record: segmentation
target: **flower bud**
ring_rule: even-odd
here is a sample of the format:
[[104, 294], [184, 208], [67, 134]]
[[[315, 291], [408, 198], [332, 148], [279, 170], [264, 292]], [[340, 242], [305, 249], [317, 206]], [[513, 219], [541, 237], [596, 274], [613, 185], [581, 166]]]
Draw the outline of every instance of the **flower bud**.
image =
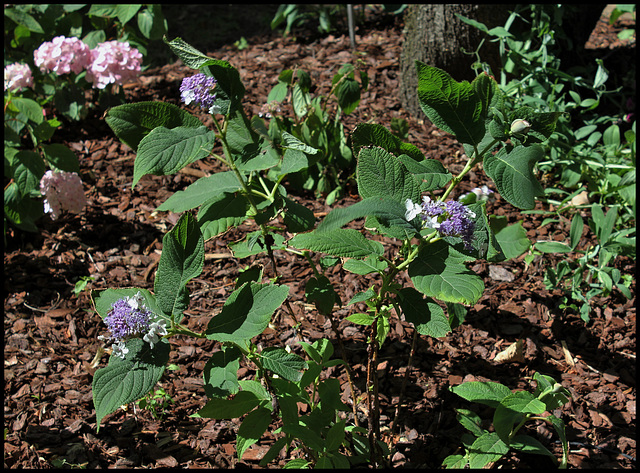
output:
[[531, 128], [531, 124], [527, 121], [523, 119], [517, 119], [512, 122], [510, 128], [511, 134], [527, 134]]

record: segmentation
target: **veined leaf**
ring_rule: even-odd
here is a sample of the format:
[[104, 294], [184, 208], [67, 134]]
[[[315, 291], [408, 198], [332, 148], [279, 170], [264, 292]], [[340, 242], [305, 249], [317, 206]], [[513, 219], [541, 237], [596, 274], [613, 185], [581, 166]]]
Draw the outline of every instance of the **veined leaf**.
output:
[[136, 151], [140, 142], [150, 131], [159, 126], [171, 129], [181, 126], [195, 128], [202, 126], [202, 122], [196, 117], [175, 105], [169, 103], [156, 101], [147, 101], [117, 106], [109, 109], [105, 118], [106, 122], [120, 140]]
[[271, 412], [268, 408], [262, 407], [258, 407], [258, 408], [249, 413], [243, 420], [238, 430], [236, 441], [236, 447], [238, 459], [241, 459], [244, 453], [250, 446], [254, 444], [260, 439], [271, 423]]
[[105, 416], [115, 411], [121, 406], [140, 399], [152, 389], [162, 376], [165, 366], [169, 359], [170, 346], [165, 340], [161, 340], [151, 349], [149, 344], [138, 338], [127, 340], [126, 345], [128, 351], [124, 359], [111, 354], [108, 366], [97, 370], [94, 376], [92, 384], [93, 399], [96, 412], [97, 431], [99, 429], [100, 423]]
[[498, 192], [510, 203], [520, 209], [533, 209], [535, 205], [535, 197], [542, 195], [544, 191], [536, 179], [532, 172], [534, 164], [544, 154], [542, 149], [538, 144], [527, 147], [519, 146], [508, 152], [504, 147], [494, 155], [489, 154], [484, 157], [484, 169], [488, 176], [495, 182]]
[[424, 298], [422, 294], [412, 288], [408, 287], [400, 290], [400, 305], [404, 314], [406, 321], [412, 323], [416, 329], [420, 334], [437, 338], [446, 336], [451, 330], [449, 322], [442, 308], [434, 301], [430, 297]]
[[469, 449], [469, 465], [471, 469], [479, 469], [484, 467], [490, 463], [496, 461], [509, 452], [509, 447], [503, 442], [495, 432], [488, 433], [488, 432], [476, 439]]
[[511, 394], [511, 391], [505, 386], [499, 383], [491, 382], [470, 381], [450, 388], [450, 390], [459, 396], [469, 401], [481, 403], [493, 408], [497, 408], [500, 402], [506, 397]]
[[422, 109], [429, 119], [439, 128], [454, 135], [462, 143], [476, 144], [481, 141], [485, 133], [485, 127], [481, 97], [477, 95], [472, 84], [466, 81], [457, 82], [446, 72], [438, 68], [416, 61], [418, 76], [418, 98]]
[[359, 232], [354, 229], [345, 229], [339, 228], [328, 231], [315, 231], [307, 233], [299, 234], [289, 241], [289, 245], [295, 248], [304, 249], [321, 252], [334, 256], [354, 258], [363, 258], [372, 254], [382, 255], [383, 251], [382, 246], [376, 242], [368, 240]]
[[204, 265], [204, 242], [197, 222], [191, 214], [185, 212], [180, 218], [173, 229], [163, 237], [163, 248], [155, 278], [154, 287], [158, 305], [165, 315], [180, 315], [188, 305], [189, 299], [186, 284], [201, 273]]
[[219, 197], [225, 193], [232, 193], [240, 190], [241, 186], [233, 171], [224, 171], [205, 177], [200, 178], [183, 190], [175, 193], [157, 208], [158, 211], [171, 211], [177, 213], [196, 208], [202, 205], [206, 202]]
[[240, 364], [240, 359], [243, 353], [236, 347], [227, 347], [223, 346], [221, 350], [213, 353], [205, 365], [203, 372], [205, 393], [210, 398], [222, 398], [237, 393], [239, 389], [237, 374]]
[[147, 174], [162, 175], [173, 174], [189, 164], [208, 156], [213, 148], [215, 137], [214, 133], [203, 126], [197, 128], [181, 126], [171, 129], [161, 126], [155, 128], [140, 141], [134, 165], [132, 189], [141, 177]]
[[223, 233], [232, 227], [240, 224], [247, 219], [247, 213], [249, 209], [249, 202], [243, 195], [239, 195], [228, 193], [222, 195], [208, 201], [203, 205], [198, 214], [198, 220], [203, 237], [205, 241]]
[[409, 275], [416, 289], [426, 295], [445, 302], [455, 302], [465, 304], [475, 304], [484, 291], [484, 284], [481, 278], [466, 267], [463, 262], [470, 260], [467, 256], [459, 252], [442, 239], [424, 247], [415, 260], [411, 262], [408, 269]]
[[302, 358], [294, 353], [288, 353], [285, 349], [278, 347], [267, 347], [260, 354], [260, 359], [264, 368], [269, 370], [281, 377], [289, 381], [296, 382], [300, 380], [302, 376], [302, 371], [308, 368], [307, 362]]
[[232, 293], [225, 303], [221, 312], [210, 320], [205, 333], [208, 339], [245, 345], [247, 341], [263, 332], [275, 311], [285, 300], [289, 291], [289, 287], [285, 285], [265, 284], [260, 284], [253, 282], [248, 282]]
[[367, 147], [361, 149], [358, 155], [358, 160], [356, 171], [359, 195], [364, 199], [371, 197], [383, 197], [403, 203], [408, 199], [418, 201], [420, 194], [420, 185], [397, 157], [382, 148], [376, 147]]

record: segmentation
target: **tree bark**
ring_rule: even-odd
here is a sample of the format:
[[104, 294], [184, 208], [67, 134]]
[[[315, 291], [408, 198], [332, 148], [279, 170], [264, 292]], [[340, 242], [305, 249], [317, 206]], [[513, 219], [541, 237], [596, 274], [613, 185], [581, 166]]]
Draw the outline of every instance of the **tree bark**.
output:
[[[417, 100], [417, 78], [415, 64], [416, 59], [444, 70], [457, 80], [472, 80], [477, 75], [471, 67], [476, 60], [476, 55], [465, 53], [473, 53], [486, 35], [476, 28], [470, 26], [458, 19], [454, 13], [483, 22], [489, 29], [504, 24], [515, 5], [495, 4], [410, 4], [404, 12], [405, 24], [403, 35], [403, 44], [400, 62], [401, 81], [400, 90], [402, 107], [417, 117], [424, 117]], [[485, 40], [481, 53], [482, 60], [488, 63], [495, 72], [499, 69], [500, 61], [496, 44]]]

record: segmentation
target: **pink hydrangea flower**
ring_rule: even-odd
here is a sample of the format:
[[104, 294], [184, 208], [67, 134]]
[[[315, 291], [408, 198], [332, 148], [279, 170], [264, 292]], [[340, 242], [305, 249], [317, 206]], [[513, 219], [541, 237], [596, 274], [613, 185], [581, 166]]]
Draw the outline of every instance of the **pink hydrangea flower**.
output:
[[28, 65], [19, 63], [15, 63], [4, 67], [4, 90], [11, 90], [11, 91], [19, 89], [23, 87], [33, 87], [33, 79], [31, 71]]
[[59, 75], [65, 74], [72, 72], [79, 74], [89, 63], [91, 59], [90, 48], [78, 38], [73, 37], [57, 36], [52, 41], [43, 43], [38, 49], [34, 51], [34, 63], [43, 71], [48, 72], [52, 71]]
[[136, 79], [141, 70], [142, 55], [136, 48], [132, 48], [128, 43], [115, 41], [110, 41], [97, 44], [95, 49], [91, 50], [91, 62], [87, 67], [87, 71], [86, 80], [93, 84], [93, 87], [102, 89], [112, 82], [121, 85]]
[[58, 218], [63, 209], [73, 213], [80, 213], [86, 204], [86, 198], [83, 189], [81, 180], [77, 173], [73, 172], [55, 172], [48, 170], [41, 179], [40, 186], [41, 193], [45, 196], [44, 207], [45, 213], [50, 213], [54, 220]]

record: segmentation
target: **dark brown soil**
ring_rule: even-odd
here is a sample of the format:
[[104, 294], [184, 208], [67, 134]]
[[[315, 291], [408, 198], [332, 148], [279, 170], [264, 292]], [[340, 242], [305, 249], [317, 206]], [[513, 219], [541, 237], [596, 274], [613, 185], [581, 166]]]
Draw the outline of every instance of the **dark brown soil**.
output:
[[[106, 417], [98, 434], [91, 390], [93, 372], [108, 361], [106, 353], [91, 365], [103, 343], [96, 337], [107, 332], [86, 291], [76, 296], [72, 291], [78, 279], [91, 275], [90, 289], [133, 286], [152, 289], [164, 233], [173, 227], [178, 215], [153, 212], [169, 195], [219, 167], [207, 158], [175, 176], [147, 176], [131, 191], [134, 152], [119, 142], [98, 113], [58, 134], [78, 155], [89, 204], [84, 214], [40, 222], [41, 234], [10, 234], [4, 253], [4, 388], [5, 468], [50, 468], [61, 463], [92, 468], [255, 468], [275, 437], [269, 433], [239, 460], [235, 454], [235, 438], [239, 422], [189, 418], [206, 403], [201, 372], [215, 343], [173, 337], [171, 360], [179, 369], [167, 370], [159, 385], [174, 401], [160, 420], [132, 404]], [[574, 399], [556, 414], [564, 420], [571, 445], [570, 466], [578, 468], [636, 468], [636, 335], [635, 282], [631, 301], [619, 293], [593, 300], [593, 321], [586, 326], [576, 314], [559, 309], [561, 291], [545, 289], [543, 277], [545, 266], [558, 260], [550, 256], [525, 265], [523, 258], [495, 265], [480, 261], [472, 267], [484, 280], [486, 291], [459, 328], [440, 340], [420, 336], [395, 434], [389, 433], [408, 359], [413, 327], [392, 318], [392, 331], [380, 354], [381, 427], [393, 450], [393, 467], [439, 468], [444, 458], [458, 450], [464, 429], [455, 419], [455, 408], [471, 408], [486, 418], [490, 412], [459, 399], [448, 388], [471, 379], [499, 381], [513, 389], [529, 389], [534, 372], [550, 375], [570, 391]], [[195, 6], [187, 6], [169, 13], [170, 37], [179, 36], [217, 58], [227, 60], [239, 70], [247, 91], [247, 113], [257, 115], [281, 69], [299, 66], [310, 72], [319, 92], [325, 94], [338, 67], [357, 58], [364, 61], [372, 84], [355, 113], [345, 120], [349, 132], [358, 122], [371, 121], [389, 127], [392, 117], [406, 118], [410, 125], [409, 141], [453, 170], [461, 167], [461, 146], [430, 124], [407, 116], [396, 97], [402, 30], [401, 20], [377, 14], [358, 26], [356, 51], [351, 51], [345, 27], [325, 36], [301, 32], [288, 39], [252, 24], [256, 36], [233, 30], [208, 44], [198, 32], [206, 31], [208, 17], [202, 17], [202, 26], [175, 31], [170, 26], [187, 23], [186, 15], [199, 14]], [[267, 273], [272, 267], [263, 257], [234, 260], [227, 246], [255, 228], [243, 225], [206, 243], [205, 271], [190, 283], [191, 304], [187, 314], [190, 328], [201, 329], [228, 298], [239, 270], [250, 264], [264, 264]], [[285, 252], [277, 252], [277, 262], [305, 339], [336, 338], [328, 321], [304, 300], [304, 284], [311, 274], [307, 264]], [[178, 62], [147, 71], [134, 86], [126, 88], [127, 101], [162, 100], [178, 104], [180, 79], [193, 72]], [[531, 239], [567, 240], [568, 224], [541, 226], [543, 216], [522, 214], [497, 196], [488, 211], [507, 217], [510, 224], [522, 219]], [[349, 313], [346, 309], [335, 312], [359, 390], [365, 385], [365, 336], [358, 327], [343, 320]], [[328, 273], [344, 302], [370, 283], [338, 267]], [[277, 312], [278, 325], [257, 338], [265, 346], [293, 343], [296, 339], [286, 314]], [[544, 457], [510, 454], [493, 466], [507, 468], [544, 468], [553, 465]], [[540, 422], [528, 430], [559, 457], [561, 452], [556, 434]], [[524, 341], [524, 361], [495, 363], [494, 356], [519, 339]], [[609, 47], [614, 30], [601, 21], [592, 45]], [[322, 202], [304, 194], [294, 198], [321, 216], [329, 210]], [[478, 169], [463, 185], [461, 192], [488, 182]], [[625, 274], [635, 274], [635, 260], [619, 257], [614, 264]], [[242, 13], [271, 19], [274, 5]], [[239, 51], [232, 43], [244, 35], [250, 46]], [[334, 206], [351, 204], [357, 197], [351, 194]], [[283, 455], [269, 466], [281, 467], [289, 457]], [[583, 245], [594, 239], [585, 229]], [[332, 374], [345, 381], [345, 374], [338, 369]]]

